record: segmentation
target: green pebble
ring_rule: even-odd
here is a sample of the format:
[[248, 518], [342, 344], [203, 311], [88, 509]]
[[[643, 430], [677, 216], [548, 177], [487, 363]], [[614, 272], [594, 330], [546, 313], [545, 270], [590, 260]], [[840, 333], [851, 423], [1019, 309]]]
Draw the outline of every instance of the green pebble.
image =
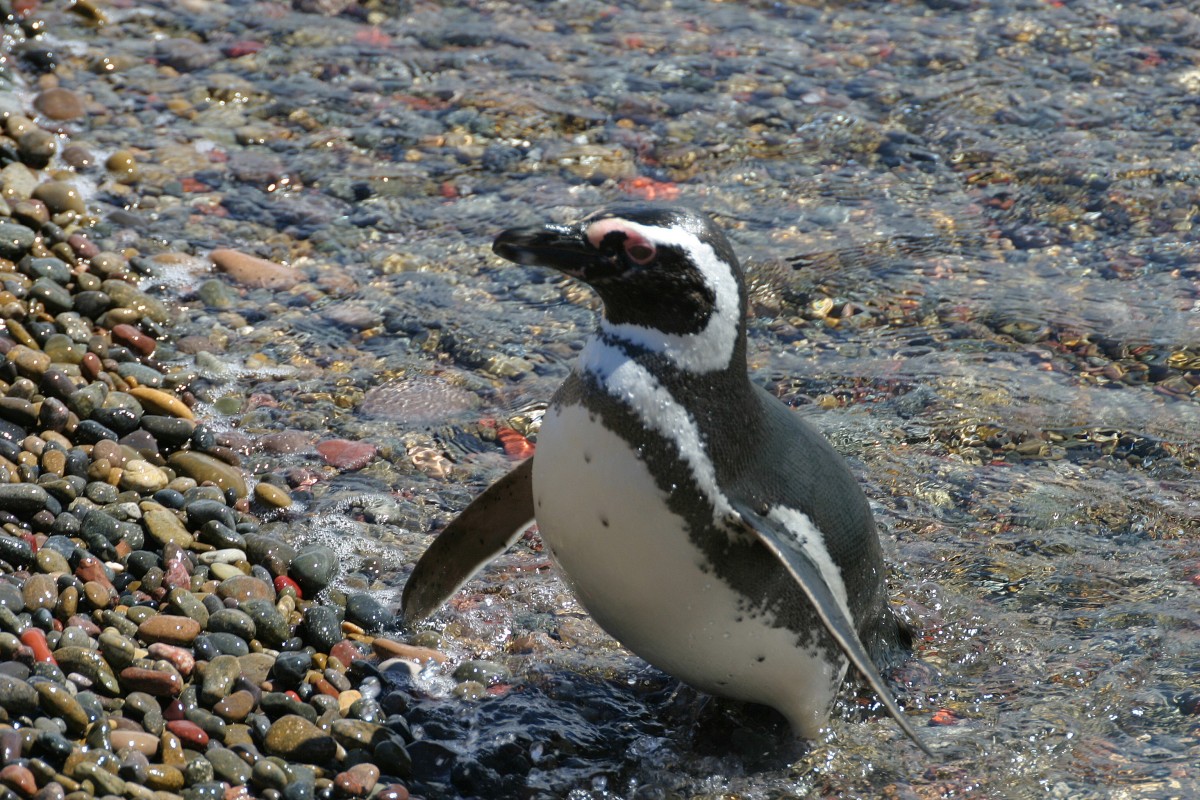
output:
[[454, 679], [461, 682], [474, 681], [490, 684], [500, 681], [508, 677], [508, 670], [502, 666], [491, 662], [480, 660], [469, 660], [461, 663], [454, 672]]
[[476, 681], [466, 681], [456, 685], [453, 690], [453, 694], [458, 698], [462, 700], [471, 701], [479, 700], [485, 698], [487, 694], [485, 685]]

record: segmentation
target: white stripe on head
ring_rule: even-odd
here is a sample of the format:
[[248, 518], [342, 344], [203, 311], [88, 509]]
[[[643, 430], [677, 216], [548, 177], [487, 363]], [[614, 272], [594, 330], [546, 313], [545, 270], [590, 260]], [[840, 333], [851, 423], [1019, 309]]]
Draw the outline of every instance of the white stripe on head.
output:
[[653, 244], [679, 248], [694, 263], [715, 297], [714, 308], [704, 329], [694, 334], [671, 334], [649, 327], [627, 323], [614, 324], [601, 317], [599, 327], [606, 335], [665, 356], [681, 370], [700, 373], [722, 370], [729, 365], [737, 341], [742, 314], [738, 288], [731, 266], [720, 259], [712, 247], [687, 230], [643, 225], [620, 218], [605, 218], [587, 226], [587, 237], [595, 244], [613, 229], [627, 229]]

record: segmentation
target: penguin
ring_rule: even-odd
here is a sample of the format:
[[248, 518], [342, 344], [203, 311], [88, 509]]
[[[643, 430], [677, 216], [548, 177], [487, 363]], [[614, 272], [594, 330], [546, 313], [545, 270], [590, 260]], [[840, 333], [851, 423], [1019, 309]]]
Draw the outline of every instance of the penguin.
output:
[[881, 679], [878, 669], [911, 645], [911, 634], [888, 605], [881, 545], [867, 499], [845, 462], [822, 435], [748, 376], [746, 333], [747, 292], [739, 261], [720, 227], [707, 215], [682, 206], [623, 204], [604, 208], [571, 225], [552, 224], [503, 231], [492, 246], [497, 255], [516, 264], [551, 268], [589, 285], [603, 302], [598, 324], [544, 415], [535, 453], [478, 497], [440, 534], [416, 565], [402, 593], [402, 612], [409, 621], [428, 616], [481, 567], [512, 544], [532, 521], [582, 604], [604, 630], [645, 661], [704, 692], [776, 708], [803, 739], [817, 737], [850, 666], [861, 675], [905, 734], [932, 756]]

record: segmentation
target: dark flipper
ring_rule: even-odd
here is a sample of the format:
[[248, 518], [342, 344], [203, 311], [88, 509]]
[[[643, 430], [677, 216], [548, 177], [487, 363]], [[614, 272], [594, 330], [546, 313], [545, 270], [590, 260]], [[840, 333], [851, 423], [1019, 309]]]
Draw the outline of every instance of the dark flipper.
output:
[[749, 506], [735, 502], [734, 507], [738, 515], [735, 524], [758, 539], [779, 561], [793, 577], [806, 596], [829, 633], [853, 666], [860, 673], [902, 730], [928, 755], [933, 757], [933, 753], [914, 730], [886, 687], [861, 642], [850, 619], [846, 615], [823, 578], [819, 569], [802, 547], [797, 546], [794, 535], [774, 520], [754, 512]]
[[515, 468], [480, 495], [440, 533], [418, 561], [403, 590], [401, 607], [404, 617], [411, 622], [425, 618], [449, 598], [486, 563], [512, 545], [534, 517], [532, 482], [533, 456]]

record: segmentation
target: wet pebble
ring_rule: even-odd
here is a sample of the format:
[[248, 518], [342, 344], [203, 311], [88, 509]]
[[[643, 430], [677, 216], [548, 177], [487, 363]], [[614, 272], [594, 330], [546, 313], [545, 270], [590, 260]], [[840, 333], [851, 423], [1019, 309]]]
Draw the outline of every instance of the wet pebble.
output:
[[34, 107], [51, 120], [62, 121], [74, 120], [84, 115], [83, 102], [75, 92], [64, 88], [51, 88], [40, 93], [34, 100]]
[[163, 509], [152, 509], [144, 514], [143, 518], [147, 532], [161, 547], [171, 543], [185, 549], [191, 547], [195, 539], [179, 519], [174, 512]]
[[43, 608], [53, 608], [58, 597], [58, 590], [56, 578], [48, 574], [36, 574], [29, 577], [22, 588], [21, 593], [25, 608], [32, 610]]
[[314, 595], [331, 583], [338, 573], [341, 564], [337, 554], [332, 548], [322, 545], [312, 545], [299, 551], [291, 562], [289, 574], [299, 585], [307, 597]]
[[[0, 606], [7, 609], [17, 615], [24, 610], [23, 587], [21, 589], [6, 581], [0, 581]], [[42, 551], [38, 551], [40, 556]]]
[[303, 636], [322, 652], [327, 652], [342, 640], [340, 615], [337, 609], [329, 606], [322, 605], [310, 607], [306, 614], [301, 628]]
[[239, 497], [245, 497], [248, 492], [247, 486], [239, 469], [206, 454], [187, 451], [179, 451], [168, 457], [168, 463], [178, 471], [200, 482], [210, 481], [224, 490], [231, 490]]
[[375, 455], [378, 450], [375, 446], [365, 442], [358, 442], [341, 439], [331, 439], [319, 443], [316, 449], [326, 463], [338, 469], [351, 471], [360, 469], [366, 466]]
[[206, 705], [213, 705], [228, 695], [234, 683], [240, 674], [240, 665], [237, 657], [230, 655], [220, 655], [208, 662], [199, 694], [200, 701]]
[[210, 739], [209, 735], [197, 724], [185, 719], [175, 719], [166, 722], [166, 729], [172, 734], [177, 737], [183, 746], [199, 750], [205, 749]]
[[369, 795], [374, 788], [380, 777], [380, 769], [373, 764], [365, 763], [356, 765], [336, 776], [334, 780], [335, 787], [346, 796], [353, 797], [363, 797]]
[[262, 565], [274, 576], [283, 576], [287, 574], [297, 554], [296, 548], [284, 540], [270, 536], [258, 534], [250, 534], [245, 537], [247, 555], [251, 563]]
[[159, 468], [143, 460], [132, 460], [125, 465], [119, 480], [119, 488], [128, 491], [134, 491], [140, 494], [151, 494], [156, 491], [166, 488], [169, 482], [169, 477]]
[[63, 720], [66, 724], [67, 730], [74, 735], [80, 736], [87, 730], [90, 720], [80, 704], [64, 686], [49, 682], [39, 682], [34, 685], [40, 697], [42, 708], [52, 716]]
[[190, 644], [201, 633], [201, 627], [199, 623], [187, 617], [162, 614], [149, 617], [137, 627], [138, 636], [149, 643], [160, 642], [181, 646]]
[[17, 715], [30, 715], [37, 710], [39, 703], [39, 697], [37, 691], [25, 681], [0, 672], [0, 707], [10, 714]]
[[33, 246], [35, 239], [35, 235], [33, 231], [23, 225], [7, 222], [0, 220], [0, 258], [5, 258], [11, 261], [18, 261], [26, 255]]
[[228, 722], [240, 722], [246, 719], [257, 706], [258, 700], [254, 694], [245, 690], [241, 690], [232, 693], [222, 698], [213, 705], [213, 712]]
[[505, 679], [508, 675], [508, 671], [500, 665], [491, 662], [479, 660], [469, 660], [461, 663], [454, 671], [454, 678], [461, 682], [474, 681], [485, 685], [495, 683]]
[[140, 171], [133, 153], [124, 149], [115, 151], [105, 160], [105, 167], [117, 182], [129, 184], [137, 182], [140, 176]]
[[269, 729], [263, 743], [264, 749], [270, 754], [307, 763], [322, 764], [334, 757], [337, 745], [334, 739], [310, 721], [300, 716], [288, 714], [278, 719]]
[[255, 487], [255, 497], [265, 505], [275, 508], [288, 508], [293, 502], [291, 497], [286, 490], [265, 481], [258, 483]]
[[213, 768], [214, 777], [236, 786], [247, 784], [251, 778], [252, 768], [235, 753], [228, 749], [219, 747], [213, 747], [206, 751], [205, 756]]
[[[195, 418], [190, 408], [174, 394], [158, 389], [147, 386], [136, 386], [129, 389], [129, 394], [136, 398], [146, 409], [149, 413], [175, 417], [191, 421]], [[187, 454], [191, 455], [202, 455], [200, 454]]]
[[0, 484], [0, 510], [21, 514], [35, 512], [45, 508], [49, 500], [49, 496], [43, 488], [35, 484], [21, 483], [17, 484]]
[[369, 631], [377, 631], [392, 618], [392, 614], [373, 595], [365, 593], [355, 593], [348, 596], [346, 604], [346, 619]]
[[58, 181], [49, 181], [38, 186], [33, 192], [32, 198], [43, 202], [53, 214], [59, 214], [65, 212], [73, 212], [81, 215], [86, 212], [86, 205], [82, 195], [75, 187], [67, 183]]
[[118, 751], [128, 748], [135, 750], [147, 756], [156, 756], [159, 746], [159, 737], [143, 731], [121, 730], [112, 731], [110, 738], [113, 748]]
[[239, 284], [252, 288], [290, 289], [303, 279], [303, 275], [296, 269], [231, 249], [224, 248], [213, 251], [210, 256], [215, 266]]

